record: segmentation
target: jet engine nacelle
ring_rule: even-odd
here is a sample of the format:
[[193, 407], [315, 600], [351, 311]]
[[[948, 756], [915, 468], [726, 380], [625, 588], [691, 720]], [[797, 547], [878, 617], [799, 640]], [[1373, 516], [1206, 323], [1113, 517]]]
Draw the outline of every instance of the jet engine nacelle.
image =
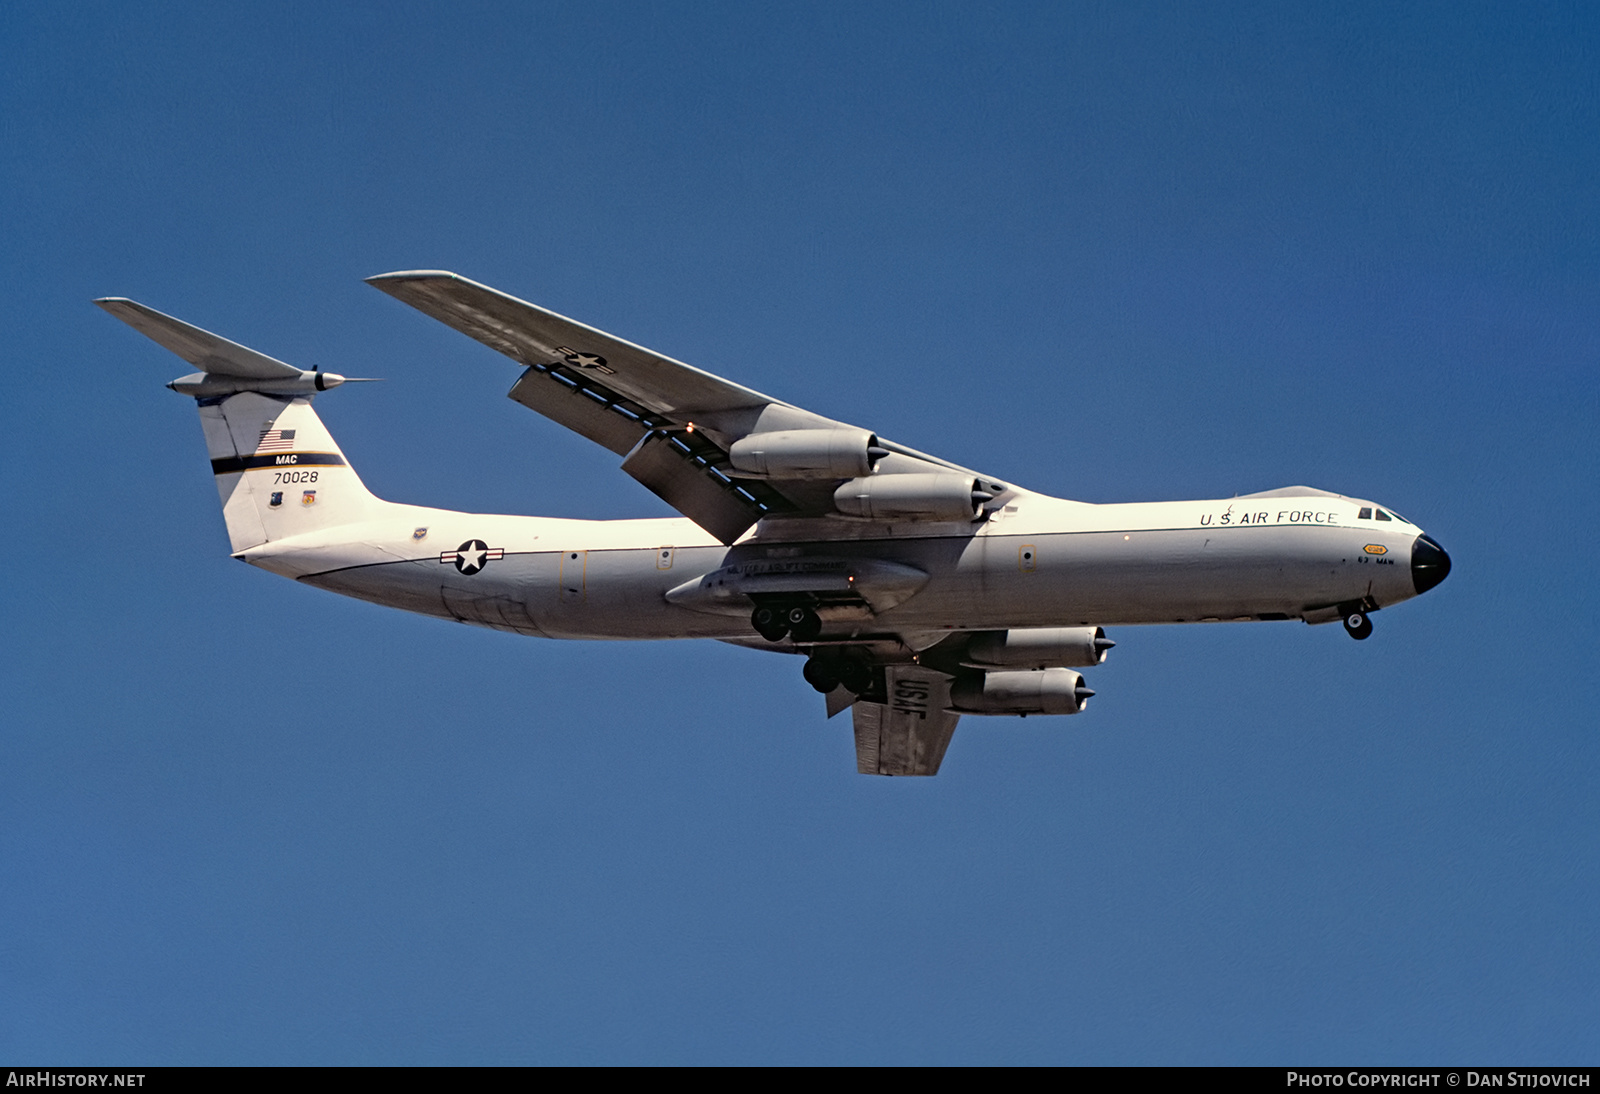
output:
[[981, 488], [979, 480], [958, 473], [935, 472], [929, 473], [882, 474], [856, 478], [838, 487], [833, 496], [838, 513], [852, 517], [881, 520], [968, 521], [978, 519], [983, 504], [994, 496]]
[[1104, 663], [1107, 651], [1116, 644], [1105, 637], [1100, 627], [1014, 629], [1005, 631], [979, 632], [968, 643], [965, 663], [977, 667], [994, 667], [1037, 669], [1053, 667], [1087, 667]]
[[870, 475], [877, 460], [889, 454], [870, 431], [852, 428], [833, 428], [778, 431], [752, 434], [734, 442], [728, 452], [735, 474], [746, 477], [804, 479], [836, 479]]
[[1057, 667], [1030, 671], [992, 671], [960, 676], [951, 687], [951, 709], [962, 713], [989, 715], [1074, 714], [1082, 710], [1094, 692], [1085, 686], [1082, 675], [1069, 669]]

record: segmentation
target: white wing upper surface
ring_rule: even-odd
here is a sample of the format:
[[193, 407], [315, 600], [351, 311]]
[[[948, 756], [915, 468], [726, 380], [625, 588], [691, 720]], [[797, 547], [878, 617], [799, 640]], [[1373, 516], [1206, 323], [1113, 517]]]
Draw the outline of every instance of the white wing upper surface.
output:
[[[513, 399], [625, 457], [622, 469], [724, 542], [730, 543], [762, 517], [772, 515], [812, 516], [831, 511], [834, 484], [815, 481], [749, 477], [733, 472], [727, 452], [736, 440], [758, 433], [841, 428], [847, 425], [804, 410], [460, 276], [444, 271], [411, 271], [369, 277], [368, 283], [524, 365], [527, 370], [509, 392]], [[878, 442], [890, 451], [893, 471], [966, 470], [889, 442]]]

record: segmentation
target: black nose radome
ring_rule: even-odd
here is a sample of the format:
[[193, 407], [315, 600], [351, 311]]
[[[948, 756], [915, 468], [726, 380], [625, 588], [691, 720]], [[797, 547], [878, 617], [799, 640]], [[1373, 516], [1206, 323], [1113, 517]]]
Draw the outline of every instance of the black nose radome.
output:
[[1448, 575], [1451, 569], [1451, 560], [1443, 548], [1428, 536], [1424, 534], [1417, 537], [1412, 547], [1411, 568], [1415, 589], [1419, 595], [1428, 591], [1442, 582]]

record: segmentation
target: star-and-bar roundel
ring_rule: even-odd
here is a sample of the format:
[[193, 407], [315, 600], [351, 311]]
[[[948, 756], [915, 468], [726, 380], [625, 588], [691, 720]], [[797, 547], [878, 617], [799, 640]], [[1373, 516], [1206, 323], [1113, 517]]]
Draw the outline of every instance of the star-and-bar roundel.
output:
[[460, 573], [470, 576], [481, 571], [488, 562], [502, 559], [504, 555], [504, 548], [490, 548], [481, 540], [473, 539], [463, 543], [454, 551], [442, 552], [439, 557], [440, 564], [453, 563]]
[[581, 351], [565, 346], [557, 346], [554, 351], [563, 356], [565, 363], [572, 367], [599, 372], [608, 375], [615, 374], [615, 370], [609, 367], [605, 357], [595, 354]]

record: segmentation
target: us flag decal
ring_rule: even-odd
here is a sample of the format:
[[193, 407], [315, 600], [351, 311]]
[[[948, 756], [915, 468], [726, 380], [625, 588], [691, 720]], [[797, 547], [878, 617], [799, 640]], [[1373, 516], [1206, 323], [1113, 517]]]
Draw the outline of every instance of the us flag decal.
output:
[[256, 452], [287, 451], [293, 449], [296, 433], [295, 429], [270, 429], [261, 431]]

